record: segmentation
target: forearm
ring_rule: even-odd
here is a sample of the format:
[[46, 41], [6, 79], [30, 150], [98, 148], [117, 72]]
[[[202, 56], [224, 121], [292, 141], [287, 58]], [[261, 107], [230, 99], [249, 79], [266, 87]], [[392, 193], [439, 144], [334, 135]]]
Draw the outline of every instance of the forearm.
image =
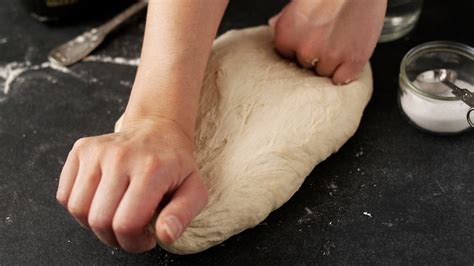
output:
[[144, 119], [155, 118], [166, 118], [175, 121], [180, 124], [189, 136], [193, 136], [201, 85], [214, 38], [220, 21], [223, 15], [228, 0], [150, 0], [149, 4], [145, 34], [140, 63], [128, 105], [124, 117], [124, 127]]

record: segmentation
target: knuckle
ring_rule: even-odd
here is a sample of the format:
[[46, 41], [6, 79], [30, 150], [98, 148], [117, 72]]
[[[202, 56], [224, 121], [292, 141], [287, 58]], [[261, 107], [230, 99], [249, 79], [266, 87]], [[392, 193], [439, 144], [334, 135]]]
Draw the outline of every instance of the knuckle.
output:
[[87, 220], [87, 213], [84, 209], [77, 205], [70, 202], [69, 202], [67, 206], [67, 208], [70, 214], [80, 220]]
[[285, 20], [285, 16], [284, 14], [280, 16], [276, 24], [275, 25], [275, 37], [279, 35], [282, 36], [282, 35], [286, 35], [288, 32], [288, 26]]
[[276, 27], [275, 28], [274, 42], [277, 49], [289, 49], [293, 48], [292, 45], [292, 40], [295, 38], [291, 38], [290, 30], [288, 28], [285, 23], [277, 23]]
[[128, 155], [129, 151], [129, 150], [126, 146], [113, 144], [108, 147], [107, 146], [107, 151], [111, 158], [118, 163], [121, 163], [125, 161]]
[[314, 52], [313, 46], [310, 42], [306, 41], [304, 41], [299, 44], [296, 50], [297, 55], [302, 58], [304, 59], [311, 60], [313, 59], [315, 53]]
[[156, 170], [158, 170], [161, 166], [162, 165], [161, 161], [159, 157], [154, 155], [146, 155], [142, 160], [142, 164], [141, 168], [143, 171], [145, 176], [150, 176], [154, 174]]
[[153, 170], [159, 167], [160, 163], [161, 165], [160, 159], [158, 156], [152, 155], [148, 155], [144, 157], [143, 161], [143, 165], [145, 169], [151, 169]]
[[92, 215], [88, 217], [88, 222], [91, 228], [92, 228], [95, 230], [102, 231], [107, 230], [112, 228], [112, 223], [111, 219], [104, 218], [97, 215]]
[[333, 75], [333, 73], [335, 66], [334, 64], [327, 64], [323, 66], [318, 64], [315, 69], [317, 74], [323, 76], [328, 77]]
[[134, 235], [140, 233], [141, 229], [141, 226], [133, 221], [127, 220], [118, 219], [114, 219], [112, 223], [112, 227], [114, 232], [118, 235], [126, 235], [124, 236], [130, 235]]
[[275, 37], [274, 41], [276, 49], [281, 52], [283, 52], [287, 50], [292, 50], [292, 48], [286, 36], [282, 34], [276, 34]]
[[56, 199], [59, 203], [60, 204], [65, 207], [67, 207], [67, 198], [65, 196], [57, 194], [56, 197]]
[[89, 140], [89, 138], [81, 138], [79, 139], [75, 142], [73, 146], [73, 150], [79, 150], [83, 148], [88, 144]]

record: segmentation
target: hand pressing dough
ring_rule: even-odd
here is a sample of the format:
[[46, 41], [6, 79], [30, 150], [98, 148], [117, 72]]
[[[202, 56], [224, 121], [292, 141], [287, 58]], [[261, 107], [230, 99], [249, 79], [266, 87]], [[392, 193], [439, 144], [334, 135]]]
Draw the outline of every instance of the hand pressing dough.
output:
[[196, 158], [209, 192], [209, 204], [192, 222], [180, 238], [171, 246], [160, 245], [165, 249], [176, 254], [185, 254], [199, 252], [222, 242], [230, 237], [256, 225], [264, 220], [270, 212], [280, 207], [296, 192], [315, 166], [340, 148], [355, 132], [372, 92], [372, 79], [370, 67], [366, 66], [358, 80], [344, 86], [334, 86], [330, 79], [316, 76], [312, 71], [302, 69], [295, 64], [283, 59], [274, 52], [272, 32], [267, 26], [229, 31], [215, 41], [203, 84], [196, 127], [195, 144]]

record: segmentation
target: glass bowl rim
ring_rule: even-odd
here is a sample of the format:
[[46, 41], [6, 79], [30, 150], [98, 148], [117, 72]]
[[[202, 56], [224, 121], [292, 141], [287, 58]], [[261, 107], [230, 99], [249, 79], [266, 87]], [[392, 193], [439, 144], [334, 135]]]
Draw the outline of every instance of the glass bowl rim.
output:
[[400, 67], [399, 81], [400, 85], [404, 84], [407, 88], [420, 95], [430, 98], [438, 100], [449, 101], [460, 101], [459, 97], [455, 96], [441, 96], [423, 91], [416, 87], [408, 78], [406, 72], [406, 66], [414, 60], [425, 54], [429, 52], [444, 52], [455, 53], [466, 57], [471, 60], [474, 60], [474, 48], [468, 45], [462, 43], [450, 41], [432, 41], [424, 43], [418, 45], [409, 50], [404, 56], [401, 62]]

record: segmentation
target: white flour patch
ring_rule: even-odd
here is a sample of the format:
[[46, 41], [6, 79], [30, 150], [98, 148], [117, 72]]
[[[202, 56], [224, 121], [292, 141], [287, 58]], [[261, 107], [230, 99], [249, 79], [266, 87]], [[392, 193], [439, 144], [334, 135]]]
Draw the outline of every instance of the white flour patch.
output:
[[0, 44], [4, 44], [8, 42], [8, 39], [6, 38], [0, 38]]
[[10, 89], [10, 85], [14, 82], [16, 78], [26, 71], [27, 71], [30, 65], [29, 61], [25, 63], [23, 62], [12, 62], [0, 67], [0, 81], [4, 88], [4, 94], [8, 94], [8, 93]]
[[364, 215], [372, 218], [372, 214], [368, 212], [363, 212]]
[[[8, 94], [11, 88], [11, 85], [17, 80], [19, 76], [28, 71], [34, 71], [49, 68], [63, 73], [72, 75], [77, 76], [76, 74], [69, 69], [65, 67], [50, 63], [51, 62], [44, 62], [37, 65], [33, 65], [28, 61], [24, 62], [12, 62], [2, 66], [0, 66], [0, 86], [3, 86], [3, 93]], [[53, 81], [53, 79], [48, 78], [48, 81]]]
[[121, 65], [136, 66], [140, 65], [139, 64], [140, 60], [139, 58], [134, 58], [130, 59], [130, 58], [117, 57], [105, 56], [96, 55], [92, 55], [83, 59], [83, 61], [88, 62], [94, 62], [109, 63]]
[[[11, 62], [5, 65], [0, 65], [0, 87], [3, 87], [3, 93], [8, 94], [11, 88], [11, 85], [16, 81], [19, 76], [28, 71], [33, 71], [47, 68], [67, 74], [73, 76], [77, 78], [82, 79], [78, 74], [73, 72], [69, 68], [48, 62], [44, 62], [36, 65], [32, 65], [28, 60], [24, 62]], [[85, 58], [83, 61], [90, 62], [94, 62], [109, 63], [121, 65], [132, 66], [139, 66], [140, 58], [129, 58], [117, 57], [105, 56], [93, 55]], [[6, 38], [0, 39], [0, 44], [8, 42]], [[127, 86], [131, 86], [131, 83], [121, 82], [121, 85]], [[94, 83], [98, 81], [97, 79], [93, 78], [90, 82]], [[53, 81], [54, 84], [58, 80], [49, 79], [47, 81]]]

